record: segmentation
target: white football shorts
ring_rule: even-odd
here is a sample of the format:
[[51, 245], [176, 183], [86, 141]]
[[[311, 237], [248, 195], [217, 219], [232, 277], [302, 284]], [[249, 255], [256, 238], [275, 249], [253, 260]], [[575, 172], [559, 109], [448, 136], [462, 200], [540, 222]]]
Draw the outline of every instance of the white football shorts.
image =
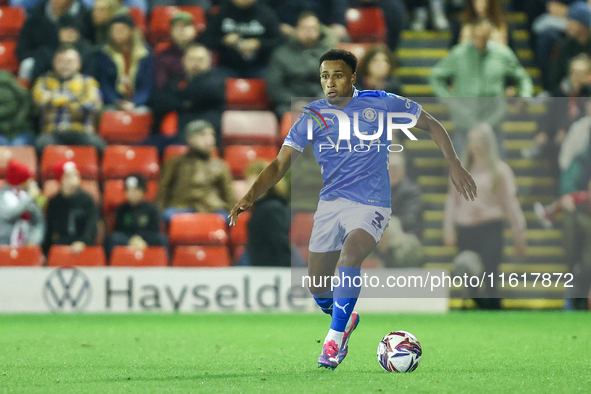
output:
[[322, 253], [341, 250], [346, 237], [350, 232], [356, 229], [363, 229], [373, 236], [377, 244], [380, 240], [389, 221], [391, 212], [391, 208], [368, 205], [356, 202], [343, 198], [338, 197], [330, 200], [320, 200], [316, 213], [314, 215], [314, 222], [309, 245], [309, 252]]

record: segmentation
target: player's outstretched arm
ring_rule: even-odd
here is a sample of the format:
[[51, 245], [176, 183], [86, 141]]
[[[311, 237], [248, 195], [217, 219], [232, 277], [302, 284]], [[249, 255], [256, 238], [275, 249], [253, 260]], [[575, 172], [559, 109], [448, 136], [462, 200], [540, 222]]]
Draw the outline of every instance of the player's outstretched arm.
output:
[[415, 127], [428, 131], [431, 137], [439, 147], [443, 153], [449, 165], [451, 181], [458, 192], [467, 200], [473, 200], [477, 195], [477, 187], [472, 177], [469, 173], [462, 165], [457, 156], [447, 132], [440, 122], [427, 112], [423, 110]]
[[284, 144], [277, 156], [259, 175], [248, 192], [245, 195], [233, 208], [229, 215], [230, 219], [230, 226], [236, 225], [237, 216], [242, 212], [248, 209], [254, 202], [258, 198], [277, 183], [285, 174], [300, 152]]

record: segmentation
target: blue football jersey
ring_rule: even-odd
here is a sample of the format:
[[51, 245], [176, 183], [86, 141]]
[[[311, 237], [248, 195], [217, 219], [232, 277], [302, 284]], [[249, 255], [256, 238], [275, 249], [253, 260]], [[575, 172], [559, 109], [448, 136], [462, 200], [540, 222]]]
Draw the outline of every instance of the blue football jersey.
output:
[[[390, 141], [387, 134], [388, 124], [388, 113], [397, 115], [390, 117], [393, 124], [401, 125], [411, 123], [411, 117], [405, 117], [406, 114], [413, 115], [417, 121], [421, 114], [422, 107], [412, 100], [383, 91], [370, 90], [362, 91], [355, 89], [352, 100], [342, 109], [330, 104], [326, 98], [311, 102], [293, 125], [283, 143], [301, 152], [308, 144], [312, 143], [315, 157], [321, 168], [324, 185], [320, 193], [320, 200], [329, 200], [336, 197], [340, 197], [364, 204], [390, 208], [391, 198], [388, 163]], [[364, 138], [359, 138], [355, 130]], [[381, 135], [375, 138], [380, 129]], [[401, 150], [397, 147], [393, 151]]]

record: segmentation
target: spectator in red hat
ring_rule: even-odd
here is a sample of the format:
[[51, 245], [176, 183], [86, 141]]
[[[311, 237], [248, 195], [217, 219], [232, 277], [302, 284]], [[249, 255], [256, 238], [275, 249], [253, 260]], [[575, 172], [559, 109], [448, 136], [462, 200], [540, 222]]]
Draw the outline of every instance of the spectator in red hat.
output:
[[97, 232], [97, 223], [99, 219], [98, 209], [90, 195], [80, 189], [80, 174], [74, 162], [63, 160], [55, 163], [52, 170], [60, 184], [60, 192], [49, 201], [46, 214], [47, 228], [44, 244], [44, 252], [48, 253], [51, 245], [70, 245], [75, 253], [80, 253], [86, 246], [94, 244]]
[[6, 177], [7, 183], [0, 190], [0, 244], [15, 247], [30, 245], [38, 245], [43, 241], [44, 229], [43, 212], [35, 200], [39, 195], [39, 189], [34, 179], [34, 173], [29, 166], [11, 158], [8, 164]]

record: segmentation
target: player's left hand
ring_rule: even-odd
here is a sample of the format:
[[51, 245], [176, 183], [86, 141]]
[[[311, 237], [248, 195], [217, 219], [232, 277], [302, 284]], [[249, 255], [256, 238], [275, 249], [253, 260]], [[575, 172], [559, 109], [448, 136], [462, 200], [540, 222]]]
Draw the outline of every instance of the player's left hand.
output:
[[450, 174], [451, 180], [453, 184], [456, 189], [467, 201], [474, 200], [477, 196], [477, 188], [475, 183], [472, 177], [466, 169], [462, 165], [459, 161], [455, 161], [454, 163], [450, 165]]
[[252, 206], [253, 202], [247, 195], [242, 198], [233, 208], [230, 213], [228, 217], [230, 218], [230, 222], [229, 226], [234, 226], [236, 225], [237, 217], [239, 214], [245, 211]]

